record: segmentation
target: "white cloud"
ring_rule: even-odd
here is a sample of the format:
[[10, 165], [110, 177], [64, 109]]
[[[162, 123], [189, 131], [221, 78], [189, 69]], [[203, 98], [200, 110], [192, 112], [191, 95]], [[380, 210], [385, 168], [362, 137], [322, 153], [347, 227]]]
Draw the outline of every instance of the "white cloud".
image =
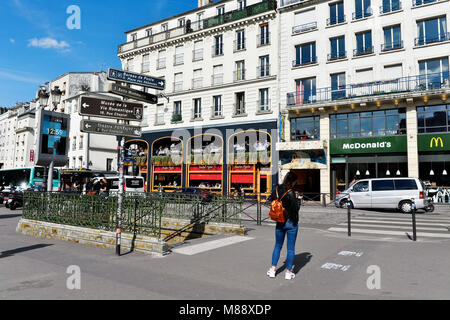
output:
[[58, 42], [57, 40], [47, 37], [49, 38], [44, 38], [40, 39], [36, 38], [30, 39], [28, 45], [30, 47], [34, 47], [44, 49], [55, 49], [60, 50], [69, 51], [70, 46], [66, 41], [62, 41]]
[[14, 44], [15, 43], [15, 39], [11, 38], [10, 37], [10, 41], [9, 39], [10, 43]]

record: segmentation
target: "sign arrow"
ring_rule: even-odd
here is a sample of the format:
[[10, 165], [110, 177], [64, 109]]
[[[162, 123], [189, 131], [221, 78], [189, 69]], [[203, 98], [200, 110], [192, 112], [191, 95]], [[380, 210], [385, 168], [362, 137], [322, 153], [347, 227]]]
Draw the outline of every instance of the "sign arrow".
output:
[[89, 108], [87, 107], [91, 106], [86, 103], [85, 103], [81, 106], [84, 108]]

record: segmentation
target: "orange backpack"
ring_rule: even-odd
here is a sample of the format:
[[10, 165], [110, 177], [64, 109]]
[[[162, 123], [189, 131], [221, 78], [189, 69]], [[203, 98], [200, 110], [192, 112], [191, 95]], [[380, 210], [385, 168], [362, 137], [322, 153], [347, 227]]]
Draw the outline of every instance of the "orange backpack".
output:
[[273, 221], [281, 223], [285, 223], [287, 220], [287, 214], [286, 210], [283, 206], [282, 200], [291, 189], [289, 189], [280, 199], [278, 193], [278, 187], [276, 190], [277, 199], [272, 201], [270, 209], [269, 216]]

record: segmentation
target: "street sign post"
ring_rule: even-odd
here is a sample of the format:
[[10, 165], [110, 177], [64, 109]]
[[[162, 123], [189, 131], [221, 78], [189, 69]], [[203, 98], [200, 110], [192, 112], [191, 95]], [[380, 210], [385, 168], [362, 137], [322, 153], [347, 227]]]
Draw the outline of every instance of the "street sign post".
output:
[[158, 102], [158, 96], [145, 92], [136, 90], [123, 86], [114, 83], [110, 83], [112, 84], [109, 84], [108, 91], [115, 94], [120, 95], [124, 97], [152, 104], [157, 104]]
[[166, 81], [164, 79], [156, 78], [149, 76], [141, 74], [124, 71], [118, 69], [110, 68], [108, 70], [107, 77], [109, 80], [128, 83], [140, 86], [147, 87], [159, 90], [164, 90], [166, 85]]
[[82, 120], [80, 126], [81, 132], [89, 133], [107, 135], [119, 136], [136, 138], [140, 138], [142, 135], [141, 127], [114, 123], [94, 121], [88, 120]]
[[85, 97], [82, 96], [80, 99], [79, 108], [79, 114], [81, 115], [99, 117], [122, 120], [136, 121], [141, 122], [143, 118], [143, 105], [136, 103], [132, 103], [114, 100], [101, 99], [97, 98]]

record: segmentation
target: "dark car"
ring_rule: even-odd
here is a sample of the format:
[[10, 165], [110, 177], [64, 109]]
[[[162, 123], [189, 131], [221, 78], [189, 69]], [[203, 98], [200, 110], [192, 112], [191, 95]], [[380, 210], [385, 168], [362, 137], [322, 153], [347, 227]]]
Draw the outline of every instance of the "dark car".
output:
[[202, 198], [202, 203], [210, 203], [213, 197], [213, 194], [207, 191], [201, 189], [193, 188], [180, 188], [175, 191], [176, 194], [182, 194], [188, 196], [194, 197], [198, 197]]

